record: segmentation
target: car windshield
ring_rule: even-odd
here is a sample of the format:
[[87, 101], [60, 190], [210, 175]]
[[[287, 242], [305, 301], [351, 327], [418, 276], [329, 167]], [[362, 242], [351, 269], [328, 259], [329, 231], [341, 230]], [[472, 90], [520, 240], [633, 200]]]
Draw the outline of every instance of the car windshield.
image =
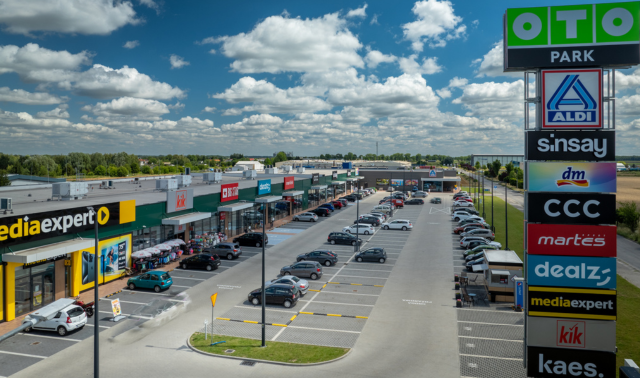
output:
[[297, 277], [293, 276], [289, 278], [291, 279], [291, 280], [297, 283], [298, 282], [301, 280]]
[[161, 275], [161, 280], [166, 280], [170, 279], [170, 275], [167, 273]]

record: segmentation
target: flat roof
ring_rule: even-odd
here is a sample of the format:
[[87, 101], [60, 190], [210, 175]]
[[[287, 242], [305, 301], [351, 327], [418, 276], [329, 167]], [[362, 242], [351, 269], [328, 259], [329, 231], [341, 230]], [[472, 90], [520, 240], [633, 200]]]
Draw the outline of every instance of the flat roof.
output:
[[326, 185], [313, 185], [315, 186], [311, 186], [310, 189], [314, 190], [327, 189], [328, 186]]
[[518, 256], [515, 251], [505, 250], [485, 250], [485, 257], [487, 262], [493, 264], [507, 263], [510, 264], [522, 264], [523, 262]]
[[196, 213], [191, 213], [170, 218], [162, 219], [162, 225], [182, 225], [190, 223], [196, 221], [212, 217], [210, 212], [194, 212]]
[[26, 264], [71, 253], [82, 250], [95, 247], [95, 239], [86, 239], [78, 238], [61, 242], [28, 249], [13, 253], [6, 253], [2, 255], [2, 261]]
[[270, 203], [282, 200], [282, 196], [269, 196], [265, 197], [260, 197], [255, 199], [255, 202], [258, 203]]

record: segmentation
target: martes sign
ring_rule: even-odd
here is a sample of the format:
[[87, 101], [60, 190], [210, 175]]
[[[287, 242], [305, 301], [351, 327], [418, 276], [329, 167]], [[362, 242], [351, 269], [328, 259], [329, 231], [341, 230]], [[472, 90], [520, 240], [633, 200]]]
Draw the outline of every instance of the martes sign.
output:
[[18, 216], [0, 218], [0, 247], [4, 247], [34, 241], [65, 235], [69, 235], [94, 229], [96, 220], [99, 226], [111, 226], [135, 221], [135, 200], [93, 206], [97, 211], [97, 215], [85, 207], [69, 209]]

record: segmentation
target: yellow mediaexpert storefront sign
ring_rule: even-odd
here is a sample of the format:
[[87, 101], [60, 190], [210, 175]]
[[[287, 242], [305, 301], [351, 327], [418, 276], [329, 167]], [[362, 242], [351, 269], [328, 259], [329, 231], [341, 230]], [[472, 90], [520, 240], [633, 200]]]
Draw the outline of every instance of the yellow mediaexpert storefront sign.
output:
[[97, 272], [99, 284], [108, 282], [121, 277], [124, 273], [126, 268], [130, 267], [130, 261], [132, 249], [132, 238], [131, 234], [128, 234], [100, 241], [98, 246], [99, 252], [98, 271], [95, 270], [95, 253], [94, 248], [92, 248], [72, 253], [73, 295], [77, 295], [80, 292], [94, 287], [94, 281]]

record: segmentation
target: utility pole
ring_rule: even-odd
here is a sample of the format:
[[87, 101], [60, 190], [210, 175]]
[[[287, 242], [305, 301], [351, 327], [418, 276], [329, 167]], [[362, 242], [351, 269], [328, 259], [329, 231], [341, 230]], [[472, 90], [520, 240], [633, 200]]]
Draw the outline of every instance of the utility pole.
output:
[[261, 324], [262, 338], [262, 342], [261, 346], [266, 348], [266, 308], [265, 301], [266, 303], [265, 282], [265, 251], [266, 229], [266, 224], [268, 213], [268, 202], [263, 203], [264, 209], [262, 240], [261, 244], [262, 246], [262, 281], [261, 304], [261, 310], [262, 320]]
[[507, 199], [508, 191], [506, 183], [505, 184], [505, 242], [506, 240], [505, 250], [509, 249], [508, 248], [508, 204]]
[[94, 336], [94, 378], [99, 378], [99, 334], [100, 328], [98, 325], [99, 303], [99, 294], [98, 273], [100, 268], [99, 263], [99, 244], [98, 221], [98, 214], [92, 206], [87, 208], [93, 213], [94, 219], [95, 242], [94, 249], [94, 313], [95, 317]]

